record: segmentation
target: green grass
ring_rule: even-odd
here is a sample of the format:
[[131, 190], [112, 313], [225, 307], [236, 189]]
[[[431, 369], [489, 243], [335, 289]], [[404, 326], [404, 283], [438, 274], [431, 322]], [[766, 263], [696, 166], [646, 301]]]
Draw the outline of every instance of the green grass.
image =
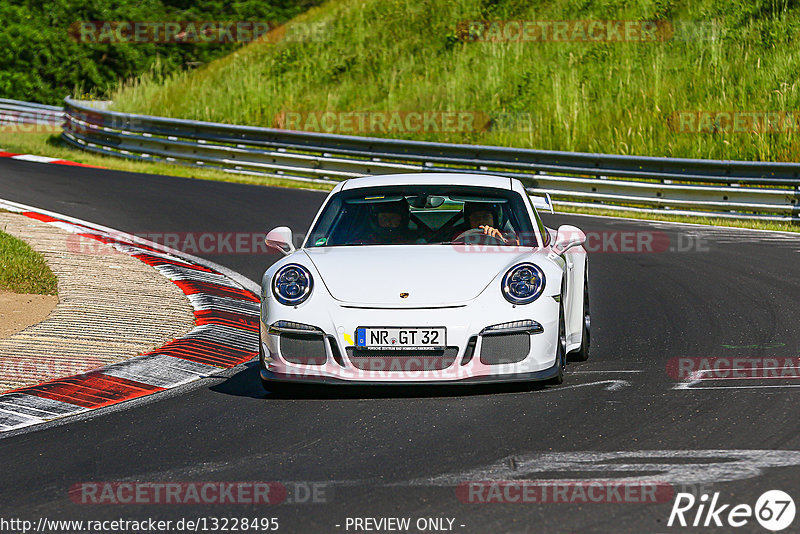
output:
[[0, 231], [0, 287], [18, 293], [57, 295], [57, 279], [45, 262], [44, 258], [23, 241], [4, 232]]
[[[194, 71], [168, 72], [158, 68], [120, 87], [112, 96], [117, 110], [229, 123], [274, 126], [281, 112], [367, 111], [480, 111], [495, 119], [494, 125], [482, 131], [439, 133], [392, 133], [391, 137], [560, 150], [679, 157], [797, 162], [800, 146], [799, 133], [679, 133], [670, 128], [671, 116], [680, 111], [800, 111], [800, 45], [800, 6], [787, 0], [700, 0], [693, 2], [673, 0], [546, 0], [533, 4], [520, 0], [331, 0], [295, 19], [295, 24], [316, 23], [323, 29], [320, 39], [254, 43]], [[658, 42], [537, 42], [515, 43], [469, 42], [458, 31], [459, 21], [500, 20], [664, 20], [680, 30], [672, 38]]]

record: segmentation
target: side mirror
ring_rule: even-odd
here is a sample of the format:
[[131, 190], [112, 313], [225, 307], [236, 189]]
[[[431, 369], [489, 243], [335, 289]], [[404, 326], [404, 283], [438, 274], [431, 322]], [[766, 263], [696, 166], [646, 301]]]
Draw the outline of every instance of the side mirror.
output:
[[272, 230], [266, 235], [265, 240], [266, 245], [271, 248], [276, 249], [286, 255], [290, 255], [296, 250], [293, 244], [293, 238], [291, 229], [284, 226], [282, 227], [278, 227]]
[[552, 247], [553, 251], [557, 254], [562, 254], [572, 247], [585, 244], [586, 239], [586, 235], [577, 227], [569, 225], [561, 225], [558, 229], [555, 241]]

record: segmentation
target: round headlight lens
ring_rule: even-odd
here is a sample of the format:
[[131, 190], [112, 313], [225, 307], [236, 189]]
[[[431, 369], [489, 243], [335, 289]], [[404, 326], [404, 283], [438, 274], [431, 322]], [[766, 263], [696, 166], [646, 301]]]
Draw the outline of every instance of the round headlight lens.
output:
[[310, 295], [313, 288], [313, 280], [309, 271], [303, 266], [296, 264], [290, 264], [281, 268], [273, 277], [273, 293], [276, 299], [281, 303], [287, 305], [296, 305], [305, 301]]
[[502, 281], [502, 291], [505, 299], [514, 304], [527, 304], [532, 302], [538, 298], [543, 292], [545, 284], [545, 276], [542, 270], [536, 265], [529, 263], [514, 266], [507, 272]]

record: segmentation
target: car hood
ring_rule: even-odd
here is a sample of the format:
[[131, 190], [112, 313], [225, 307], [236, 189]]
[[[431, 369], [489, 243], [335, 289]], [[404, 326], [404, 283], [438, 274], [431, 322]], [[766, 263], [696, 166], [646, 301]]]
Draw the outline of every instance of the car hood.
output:
[[[511, 265], [530, 257], [530, 249], [512, 249], [508, 251], [477, 252], [464, 246], [438, 245], [375, 246], [331, 247], [304, 250], [318, 271], [324, 284], [335, 299], [347, 304], [359, 306], [400, 308], [457, 306], [465, 304], [477, 297], [498, 274], [503, 274]], [[409, 296], [400, 298], [405, 292]]]

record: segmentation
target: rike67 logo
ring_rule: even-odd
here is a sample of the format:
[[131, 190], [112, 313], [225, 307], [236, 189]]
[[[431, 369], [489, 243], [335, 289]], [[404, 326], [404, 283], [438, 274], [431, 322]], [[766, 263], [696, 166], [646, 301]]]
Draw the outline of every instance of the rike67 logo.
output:
[[720, 502], [720, 493], [716, 492], [710, 497], [705, 493], [696, 498], [692, 493], [678, 493], [672, 508], [667, 525], [671, 526], [694, 527], [721, 527], [726, 526], [737, 528], [747, 525], [754, 519], [764, 528], [775, 532], [784, 530], [791, 525], [795, 517], [796, 510], [794, 501], [788, 494], [780, 490], [771, 490], [762, 494], [757, 500], [754, 507], [747, 504], [724, 504]]

